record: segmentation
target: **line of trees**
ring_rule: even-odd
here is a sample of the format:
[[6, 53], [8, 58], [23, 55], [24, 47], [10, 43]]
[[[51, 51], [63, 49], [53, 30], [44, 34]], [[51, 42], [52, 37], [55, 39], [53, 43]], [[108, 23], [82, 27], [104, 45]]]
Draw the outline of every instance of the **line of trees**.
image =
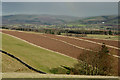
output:
[[2, 27], [2, 29], [7, 29], [16, 30], [27, 31], [31, 31], [43, 33], [52, 34], [61, 35], [61, 33], [65, 33], [66, 35], [69, 34], [77, 34], [75, 35], [82, 34], [96, 34], [109, 35], [116, 35], [120, 34], [119, 32], [108, 30], [109, 31], [101, 30], [72, 30], [61, 28], [41, 28], [37, 29], [33, 28], [29, 28], [17, 27], [18, 28], [12, 27]]

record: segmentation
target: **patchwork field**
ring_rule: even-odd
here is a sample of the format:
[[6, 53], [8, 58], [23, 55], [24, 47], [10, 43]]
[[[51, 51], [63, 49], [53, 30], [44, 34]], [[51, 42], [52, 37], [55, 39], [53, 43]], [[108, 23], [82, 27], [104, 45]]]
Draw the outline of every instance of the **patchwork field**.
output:
[[72, 57], [77, 58], [79, 55], [81, 53], [85, 50], [78, 48], [77, 48], [73, 46], [66, 44], [57, 40], [52, 39], [44, 36], [41, 34], [26, 33], [22, 32], [12, 31], [4, 31], [4, 33], [11, 34], [12, 35], [20, 38], [34, 44], [40, 46], [54, 51], [59, 52]]
[[[44, 71], [48, 73], [50, 73], [49, 70], [51, 68], [57, 67], [61, 65], [66, 65], [71, 66], [75, 63], [77, 62], [77, 61], [71, 58], [69, 58], [71, 57], [75, 58], [76, 58], [85, 51], [98, 51], [100, 49], [101, 45], [103, 42], [107, 44], [110, 51], [112, 51], [112, 54], [117, 55], [118, 55], [118, 47], [115, 45], [113, 45], [117, 43], [117, 41], [111, 42], [110, 40], [106, 41], [107, 40], [101, 40], [97, 41], [97, 39], [78, 38], [73, 38], [69, 37], [61, 36], [46, 34], [42, 34], [29, 32], [13, 31], [7, 30], [3, 30], [3, 33], [9, 34], [31, 43], [49, 50], [56, 51], [54, 52], [52, 52], [36, 47], [22, 41], [15, 38], [9, 36], [4, 34], [3, 37], [3, 49], [8, 52], [12, 53], [13, 55], [17, 56], [21, 59], [27, 63], [40, 70]], [[118, 69], [118, 62], [116, 59], [115, 66], [114, 64], [115, 69]], [[65, 55], [70, 56], [68, 57], [55, 53], [56, 52], [58, 52]], [[113, 46], [111, 47], [109, 47], [109, 46]], [[11, 46], [6, 46], [9, 45]], [[117, 47], [117, 49], [115, 48]], [[91, 41], [93, 42], [90, 42]], [[93, 43], [94, 42], [96, 43]], [[101, 44], [98, 44], [99, 43]], [[19, 50], [20, 49], [22, 50]]]
[[[20, 59], [26, 63], [39, 70], [43, 71], [47, 73], [50, 73], [49, 69], [57, 67], [61, 65], [73, 66], [73, 64], [77, 62], [76, 60], [69, 57], [64, 56], [56, 53], [54, 52], [49, 51], [35, 46], [29, 44], [25, 42], [18, 39], [12, 37], [5, 34], [2, 34], [2, 46], [3, 44], [2, 48], [3, 50], [12, 54]], [[11, 73], [11, 69], [10, 70], [7, 65], [6, 67], [8, 68], [5, 69], [9, 69], [6, 71], [6, 70], [3, 71], [8, 72], [10, 71]], [[13, 68], [15, 66], [11, 64], [10, 68]], [[4, 56], [3, 59], [4, 61]], [[14, 70], [13, 71], [14, 73]]]
[[79, 38], [84, 40], [82, 40], [76, 39], [67, 37], [59, 36], [57, 36], [49, 34], [37, 34], [29, 33], [14, 31], [8, 31], [4, 30], [3, 32], [9, 34], [20, 38], [34, 44], [48, 49], [59, 52], [72, 57], [77, 58], [79, 55], [80, 54], [84, 52], [86, 50], [91, 51], [89, 50], [98, 51], [100, 49], [101, 45], [94, 43], [93, 43], [86, 41], [85, 40], [93, 41], [99, 43], [106, 43], [108, 45], [112, 46], [112, 47], [108, 47], [112, 55], [113, 54], [118, 55], [118, 49], [114, 48], [113, 47], [117, 47], [118, 45], [118, 41], [110, 41], [110, 40], [108, 41], [104, 40], [90, 39], [90, 40], [86, 38]]

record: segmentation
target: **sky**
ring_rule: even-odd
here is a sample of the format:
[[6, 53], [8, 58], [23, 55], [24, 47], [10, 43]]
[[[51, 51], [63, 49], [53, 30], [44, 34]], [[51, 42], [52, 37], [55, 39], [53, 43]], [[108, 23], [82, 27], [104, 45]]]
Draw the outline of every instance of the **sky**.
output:
[[2, 0], [2, 2], [118, 2], [120, 0]]
[[[3, 2], [2, 5], [2, 11], [3, 15], [7, 15], [22, 14], [37, 14], [37, 15], [41, 14], [45, 14], [60, 15], [65, 15], [72, 16], [83, 17], [94, 16], [109, 15], [117, 15], [118, 11], [118, 3], [116, 2]], [[3, 0], [6, 1], [8, 0]]]

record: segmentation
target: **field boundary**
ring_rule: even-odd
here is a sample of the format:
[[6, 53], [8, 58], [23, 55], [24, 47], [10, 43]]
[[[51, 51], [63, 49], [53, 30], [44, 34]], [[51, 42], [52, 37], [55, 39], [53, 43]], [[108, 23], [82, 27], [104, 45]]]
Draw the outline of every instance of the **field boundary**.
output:
[[21, 63], [28, 68], [29, 68], [29, 69], [42, 74], [47, 74], [45, 72], [38, 70], [32, 67], [18, 58], [15, 56], [9, 53], [2, 50], [0, 50], [0, 52], [9, 56], [15, 59]]

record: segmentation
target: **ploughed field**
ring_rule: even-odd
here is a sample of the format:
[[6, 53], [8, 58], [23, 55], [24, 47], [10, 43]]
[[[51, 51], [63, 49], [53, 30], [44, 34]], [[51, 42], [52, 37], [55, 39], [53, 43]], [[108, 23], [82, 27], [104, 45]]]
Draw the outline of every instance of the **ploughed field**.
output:
[[25, 40], [29, 42], [37, 45], [51, 50], [59, 52], [65, 54], [69, 56], [71, 56], [75, 58], [77, 58], [80, 53], [82, 53], [83, 50], [75, 47], [73, 46], [71, 46], [62, 42], [48, 38], [49, 37], [44, 37], [43, 34], [38, 34], [28, 33], [13, 31], [2, 31], [5, 33], [10, 34], [14, 36], [18, 37]]
[[[83, 38], [85, 39], [81, 38], [80, 39], [78, 38], [74, 38], [62, 36], [53, 35], [49, 34], [42, 34], [26, 32], [17, 31], [5, 30], [4, 30], [1, 32], [12, 35], [19, 38], [27, 41], [34, 44], [42, 47], [48, 49], [58, 52], [59, 52], [66, 55], [70, 56], [74, 58], [76, 58], [85, 51], [87, 50], [88, 51], [92, 50], [94, 51], [98, 51], [100, 49], [101, 45], [94, 43], [92, 43], [84, 40], [87, 40], [87, 38]], [[37, 67], [35, 68], [40, 69], [46, 72], [49, 72], [48, 67], [47, 69], [48, 65], [45, 70], [43, 67], [43, 65], [45, 65], [44, 67], [46, 66], [45, 64], [40, 64], [40, 66], [37, 65], [39, 64], [32, 63], [28, 61], [27, 61], [28, 63], [33, 64], [35, 65], [32, 67]], [[118, 43], [117, 41], [113, 43], [109, 40], [108, 41], [106, 40], [101, 40], [100, 43], [104, 43], [103, 42], [107, 44], [108, 45], [115, 47], [117, 47], [113, 45], [116, 43]], [[112, 54], [118, 54], [118, 49], [110, 48], [108, 49], [114, 53]], [[116, 60], [115, 64], [114, 66], [116, 70], [118, 66], [118, 61]], [[16, 56], [23, 55], [24, 55], [23, 51], [22, 50], [18, 51], [23, 53], [21, 55], [21, 53], [16, 55]], [[33, 59], [37, 58], [34, 56], [33, 56], [29, 56]], [[20, 58], [24, 61], [26, 61], [25, 58], [26, 57], [22, 58]], [[95, 39], [90, 39], [90, 41], [94, 41]], [[54, 66], [50, 65], [53, 67], [57, 67], [58, 66]], [[41, 59], [38, 60], [41, 60], [42, 58], [42, 55], [41, 57]], [[64, 61], [61, 63], [62, 65]], [[73, 63], [75, 62], [77, 61], [73, 61]], [[36, 53], [39, 53], [39, 49], [38, 52]], [[95, 41], [96, 43], [97, 41], [97, 40]], [[7, 47], [6, 51], [8, 49]], [[45, 54], [43, 53], [42, 53], [43, 55]], [[56, 59], [58, 57], [57, 55]], [[48, 59], [48, 57], [45, 58]], [[62, 59], [63, 58], [59, 59], [62, 60]], [[28, 53], [27, 56], [28, 58]], [[56, 60], [51, 60], [54, 61]], [[11, 42], [13, 42], [12, 40]], [[31, 49], [33, 49], [32, 47]], [[29, 53], [31, 53], [30, 51]], [[40, 55], [42, 54], [38, 54]], [[64, 56], [63, 59], [64, 60]], [[117, 59], [116, 57], [115, 59]], [[69, 60], [68, 58], [67, 60]], [[4, 48], [4, 45], [3, 46]], [[46, 52], [45, 53], [46, 55]], [[32, 58], [33, 57], [35, 58]]]
[[107, 40], [97, 39], [83, 38], [81, 39], [84, 39], [89, 40], [101, 43], [105, 43], [105, 44], [117, 47], [119, 47], [119, 45], [120, 41], [111, 40]]
[[[85, 38], [82, 40], [71, 38], [67, 37], [59, 36], [48, 34], [39, 34], [31, 33], [23, 32], [13, 31], [3, 30], [3, 33], [6, 33], [17, 37], [27, 41], [36, 45], [49, 49], [54, 51], [59, 52], [66, 55], [76, 58], [85, 51], [87, 50], [88, 51], [92, 50], [94, 51], [98, 51], [100, 49], [101, 45], [94, 43], [88, 42], [88, 41], [84, 41], [84, 39], [86, 40], [86, 38]], [[87, 39], [89, 40], [102, 43], [106, 43], [106, 44], [111, 46], [116, 47], [118, 42], [117, 41], [103, 40]], [[118, 49], [111, 48], [109, 47], [110, 52], [112, 52], [112, 54], [118, 54]]]
[[[47, 73], [51, 73], [50, 70], [50, 69], [58, 67], [61, 65], [71, 66], [71, 67], [78, 61], [74, 59], [69, 57], [58, 54], [57, 53], [46, 50], [32, 45], [25, 42], [21, 40], [10, 36], [5, 34], [2, 34], [2, 50], [11, 54], [18, 58], [28, 65], [36, 69]], [[13, 59], [13, 58], [3, 54], [2, 57], [3, 55], [2, 62], [3, 60], [2, 66], [3, 72], [31, 72], [31, 70], [30, 70], [22, 64], [15, 59]]]
[[[81, 38], [68, 37], [62, 36], [57, 36], [49, 34], [44, 34], [45, 36], [57, 39], [65, 41], [72, 44], [86, 49], [83, 50], [91, 49], [89, 50], [98, 51], [100, 50], [102, 43], [105, 43], [106, 45], [113, 46], [111, 47], [108, 47], [110, 52], [111, 52], [111, 54], [119, 55], [118, 54], [118, 49], [115, 49], [118, 48], [119, 47], [118, 44], [119, 42], [118, 41], [106, 40], [95, 39]], [[97, 42], [96, 43], [92, 43], [90, 41], [94, 42]], [[101, 43], [101, 45], [99, 44], [95, 44], [97, 43], [100, 43]], [[117, 48], [113, 48], [114, 47], [116, 47]], [[88, 40], [89, 40], [89, 41], [85, 41]]]

